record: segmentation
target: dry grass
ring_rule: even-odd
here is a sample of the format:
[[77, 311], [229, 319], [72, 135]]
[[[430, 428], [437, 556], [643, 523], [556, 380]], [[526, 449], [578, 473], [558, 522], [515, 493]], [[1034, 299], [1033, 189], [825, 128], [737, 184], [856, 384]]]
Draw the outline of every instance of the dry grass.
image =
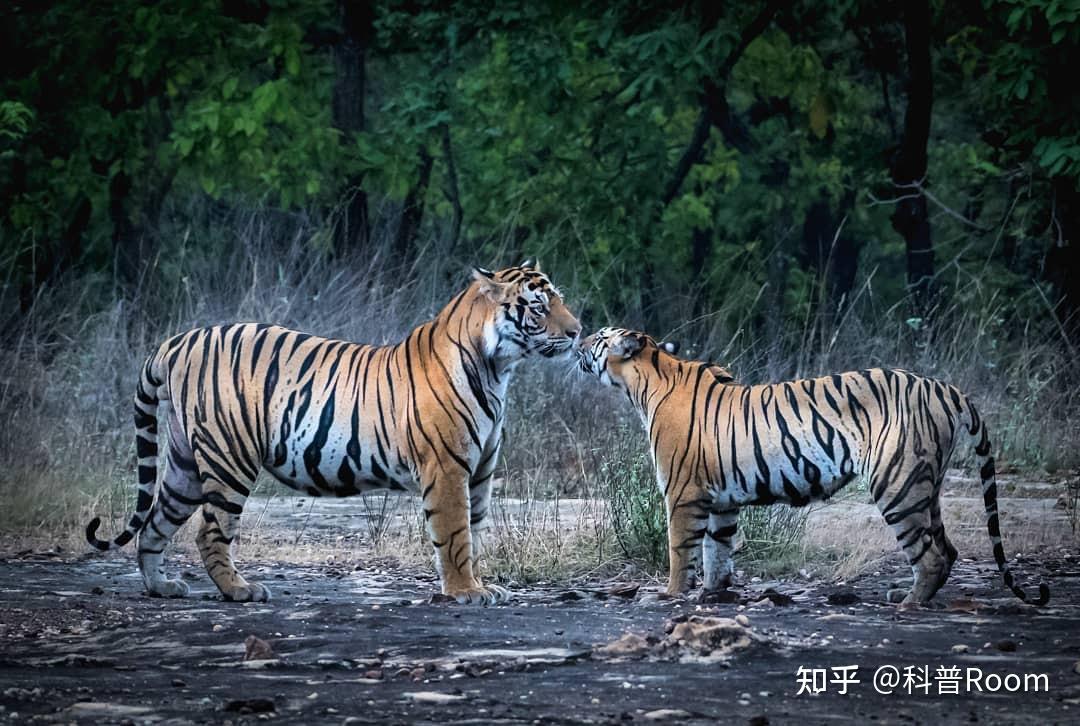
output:
[[[388, 243], [335, 262], [316, 252], [326, 232], [304, 219], [255, 213], [208, 221], [173, 231], [185, 243], [158, 259], [139, 289], [118, 295], [111, 280], [93, 276], [72, 277], [41, 293], [32, 312], [8, 319], [0, 354], [0, 485], [5, 547], [48, 542], [81, 552], [83, 524], [96, 514], [120, 527], [134, 500], [134, 453], [130, 402], [141, 360], [166, 336], [193, 326], [232, 320], [271, 321], [335, 337], [379, 343], [398, 340], [415, 324], [430, 317], [467, 280], [469, 264], [497, 264], [501, 251], [497, 245], [450, 260], [433, 240], [409, 270], [396, 266]], [[694, 319], [691, 301], [672, 298], [667, 311], [671, 329], [691, 353], [726, 363], [749, 382], [876, 365], [899, 365], [949, 379], [973, 394], [990, 425], [1000, 459], [1031, 472], [1080, 466], [1080, 390], [1072, 383], [1073, 360], [1054, 335], [1004, 318], [1004, 305], [968, 289], [955, 291], [956, 308], [940, 312], [941, 326], [930, 344], [906, 328], [898, 311], [877, 311], [871, 294], [862, 290], [840, 320], [810, 315], [767, 340], [746, 335], [765, 298], [751, 287], [731, 291], [730, 303]], [[645, 574], [659, 574], [656, 527], [642, 527], [612, 509], [628, 491], [651, 492], [645, 439], [627, 402], [565, 367], [537, 364], [524, 366], [512, 389], [501, 477], [506, 483], [494, 513], [483, 569], [499, 578], [529, 582], [618, 569], [630, 561]], [[246, 528], [240, 557], [355, 562], [391, 557], [420, 565], [430, 559], [414, 503], [376, 504], [382, 513], [328, 535], [304, 529], [305, 507], [327, 504], [277, 496], [272, 499], [303, 503], [288, 520]], [[854, 539], [813, 514], [801, 536], [802, 517], [777, 514], [759, 526], [743, 523], [750, 540], [742, 560], [755, 572], [791, 571], [807, 565], [846, 573], [893, 549], [891, 539], [881, 544], [868, 526]], [[576, 309], [604, 309], [595, 282], [566, 260], [548, 268]], [[268, 491], [284, 491], [269, 483], [249, 505], [248, 523], [258, 522]], [[606, 318], [584, 321], [592, 328], [611, 322]]]

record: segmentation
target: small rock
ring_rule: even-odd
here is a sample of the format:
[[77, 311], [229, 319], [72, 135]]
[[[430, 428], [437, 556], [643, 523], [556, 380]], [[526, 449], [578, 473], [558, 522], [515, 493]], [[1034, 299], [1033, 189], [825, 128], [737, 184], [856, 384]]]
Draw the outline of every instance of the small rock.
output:
[[245, 654], [243, 660], [247, 661], [258, 660], [267, 660], [277, 658], [271, 646], [267, 641], [263, 640], [252, 634], [247, 636], [244, 642], [245, 646]]
[[907, 590], [900, 588], [895, 588], [887, 590], [886, 597], [887, 602], [895, 604], [903, 601], [907, 594]]
[[175, 678], [177, 679], [172, 679], [171, 684], [173, 687], [182, 688], [187, 686], [187, 684], [183, 679]]
[[431, 691], [423, 691], [419, 692], [407, 692], [402, 695], [419, 703], [424, 703], [438, 705], [442, 705], [454, 702], [461, 701], [466, 699], [465, 695]]
[[263, 698], [252, 698], [250, 699], [238, 699], [227, 701], [223, 707], [223, 711], [236, 712], [241, 714], [264, 713], [276, 711], [273, 699]]
[[786, 594], [779, 592], [772, 588], [769, 588], [764, 591], [763, 596], [772, 602], [775, 606], [786, 606], [791, 605], [794, 601], [792, 597]]
[[1078, 675], [1080, 675], [1080, 661], [1078, 661], [1074, 664], [1073, 668], [1073, 672]]
[[770, 720], [764, 714], [760, 714], [754, 716], [750, 718], [748, 722], [748, 726], [768, 726]]
[[384, 673], [382, 669], [373, 669], [364, 672], [363, 677], [369, 679], [376, 680], [380, 680], [384, 678]]
[[614, 586], [607, 591], [608, 595], [630, 599], [635, 597], [640, 587], [640, 583], [627, 583]]
[[1017, 649], [1017, 642], [1007, 639], [1002, 639], [995, 644], [995, 647], [1002, 652], [1015, 652]]
[[212, 631], [215, 632], [220, 632], [224, 629], [222, 625], [220, 624], [214, 624], [212, 627]]
[[951, 647], [951, 652], [955, 654], [961, 654], [969, 652], [969, 646], [965, 644], [958, 644]]
[[841, 606], [853, 605], [861, 601], [859, 595], [852, 590], [841, 590], [829, 594], [827, 597], [827, 602], [832, 605]]
[[741, 614], [736, 615], [735, 620], [738, 624], [744, 627], [750, 627], [750, 621], [748, 617], [744, 614], [740, 613]]
[[421, 680], [426, 673], [426, 669], [423, 667], [418, 667], [410, 670], [410, 676], [415, 680]]
[[700, 602], [704, 604], [728, 604], [737, 602], [739, 598], [739, 592], [727, 588], [722, 590], [707, 590], [702, 592], [699, 598]]
[[103, 595], [105, 592], [103, 588], [99, 586], [95, 586], [90, 590], [91, 594], [98, 595]]
[[558, 594], [554, 599], [561, 602], [570, 601], [576, 601], [584, 599], [584, 595], [580, 591], [574, 590], [569, 590]]
[[665, 709], [650, 710], [641, 715], [646, 720], [670, 722], [671, 721], [691, 718], [693, 714], [681, 709]]

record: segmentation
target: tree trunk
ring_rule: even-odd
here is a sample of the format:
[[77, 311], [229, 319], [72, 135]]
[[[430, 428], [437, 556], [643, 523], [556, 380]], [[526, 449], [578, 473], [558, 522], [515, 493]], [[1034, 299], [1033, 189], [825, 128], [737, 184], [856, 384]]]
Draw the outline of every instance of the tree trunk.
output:
[[450, 238], [447, 247], [447, 254], [452, 253], [456, 247], [460, 237], [463, 218], [463, 210], [460, 195], [459, 182], [454, 158], [449, 125], [444, 123], [441, 127], [441, 142], [444, 161], [446, 168], [446, 195], [452, 206], [452, 217]]
[[[722, 132], [728, 144], [744, 153], [748, 151], [749, 140], [732, 115], [726, 97], [726, 87], [728, 76], [749, 44], [764, 32], [778, 12], [789, 4], [788, 0], [768, 0], [743, 31], [738, 42], [712, 76], [702, 79], [702, 89], [699, 98], [700, 110], [689, 142], [664, 189], [657, 209], [649, 218], [641, 243], [643, 255], [640, 283], [642, 309], [647, 323], [655, 322], [651, 317], [655, 306], [655, 275], [651, 257], [652, 236], [664, 209], [678, 196], [691, 169], [704, 158], [704, 149], [712, 128], [716, 127]], [[695, 229], [691, 238], [692, 277], [695, 282], [707, 263], [707, 257], [712, 247], [712, 231], [708, 229]], [[708, 31], [721, 20], [719, 3], [706, 3], [700, 25], [702, 32]]]
[[909, 77], [907, 91], [908, 100], [901, 143], [893, 162], [891, 172], [899, 197], [891, 221], [894, 228], [905, 240], [906, 246], [908, 288], [912, 295], [915, 315], [926, 321], [933, 306], [933, 282], [935, 267], [927, 200], [920, 188], [926, 184], [927, 162], [927, 146], [930, 128], [933, 94], [930, 48], [930, 10], [928, 0], [914, 0], [905, 6], [904, 18]]
[[29, 270], [29, 274], [20, 288], [20, 308], [23, 313], [29, 311], [41, 287], [60, 276], [76, 263], [81, 258], [83, 237], [89, 224], [92, 208], [91, 201], [82, 195], [77, 202], [61, 237], [58, 245], [44, 246], [36, 260], [33, 251], [26, 252], [20, 261], [20, 267]]
[[137, 280], [144, 260], [143, 237], [133, 222], [129, 213], [129, 200], [132, 188], [132, 181], [125, 171], [119, 171], [113, 175], [109, 182], [108, 191], [108, 212], [112, 228], [111, 237], [119, 279], [126, 285], [131, 285]]
[[[827, 320], [835, 321], [849, 299], [856, 277], [859, 247], [855, 239], [843, 232], [841, 219], [837, 219], [826, 200], [821, 198], [810, 206], [805, 217], [802, 232], [802, 261], [807, 268], [816, 270], [824, 287], [820, 301]], [[850, 202], [844, 201], [844, 207], [850, 207]]]
[[[366, 57], [374, 32], [374, 12], [369, 0], [338, 0], [338, 7], [343, 33], [333, 52], [336, 75], [332, 103], [333, 126], [340, 131], [342, 144], [353, 144], [355, 135], [365, 129], [365, 113]], [[362, 173], [352, 173], [347, 176], [344, 187], [345, 205], [335, 229], [335, 250], [338, 254], [366, 246], [370, 236], [370, 225], [367, 196], [364, 190]]]
[[1053, 285], [1055, 309], [1058, 319], [1074, 348], [1080, 348], [1080, 196], [1072, 179], [1058, 177], [1053, 180], [1055, 216], [1050, 227], [1055, 239], [1046, 257], [1045, 276]]
[[416, 184], [409, 191], [404, 202], [396, 238], [396, 248], [398, 252], [400, 264], [407, 265], [411, 260], [410, 254], [422, 220], [425, 201], [434, 159], [422, 145], [418, 152], [418, 176]]

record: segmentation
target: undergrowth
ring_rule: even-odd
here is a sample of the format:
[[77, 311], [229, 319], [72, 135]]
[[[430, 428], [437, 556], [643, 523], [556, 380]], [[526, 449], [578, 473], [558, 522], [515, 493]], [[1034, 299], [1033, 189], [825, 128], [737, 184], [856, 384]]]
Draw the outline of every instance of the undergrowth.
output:
[[[269, 321], [333, 337], [376, 343], [396, 342], [418, 323], [431, 317], [469, 278], [469, 265], [516, 264], [498, 243], [488, 243], [483, 253], [447, 256], [434, 239], [409, 268], [395, 262], [392, 237], [380, 238], [363, 252], [331, 260], [312, 243], [325, 233], [298, 218], [281, 219], [258, 210], [173, 229], [187, 241], [172, 256], [159, 258], [136, 289], [123, 289], [101, 275], [73, 274], [41, 290], [29, 312], [8, 314], [0, 348], [0, 493], [6, 536], [79, 544], [86, 521], [96, 515], [118, 528], [134, 504], [134, 444], [130, 402], [141, 363], [163, 338], [190, 327], [234, 320]], [[698, 316], [688, 300], [671, 300], [669, 318], [691, 321], [653, 332], [659, 337], [681, 339], [687, 352], [727, 364], [743, 382], [757, 382], [878, 365], [906, 367], [948, 380], [970, 393], [988, 422], [1000, 466], [1034, 472], [1075, 468], [1079, 465], [1080, 391], [1074, 384], [1075, 359], [1055, 335], [1003, 318], [1003, 306], [966, 288], [954, 292], [954, 307], [941, 309], [933, 338], [914, 334], [898, 310], [878, 310], [869, 291], [860, 291], [841, 315], [808, 316], [767, 339], [748, 337], [749, 318], [769, 311], [720, 309]], [[625, 399], [575, 372], [569, 362], [523, 364], [511, 390], [499, 494], [484, 567], [496, 576], [525, 582], [555, 578], [570, 573], [609, 571], [630, 562], [644, 573], [661, 574], [667, 566], [666, 526], [643, 431]], [[781, 507], [747, 508], [742, 515], [739, 566], [761, 574], [792, 569], [800, 559], [806, 512]], [[571, 259], [543, 265], [565, 292], [570, 309], [582, 311], [587, 330], [610, 323], [588, 277]], [[362, 539], [367, 547], [388, 542], [387, 554], [404, 551], [389, 523], [405, 521], [385, 498]], [[410, 521], [405, 536], [422, 544], [422, 526]], [[4, 310], [14, 310], [12, 290], [3, 287]], [[415, 550], [415, 557], [428, 559], [424, 545]], [[969, 465], [965, 453], [953, 463]]]

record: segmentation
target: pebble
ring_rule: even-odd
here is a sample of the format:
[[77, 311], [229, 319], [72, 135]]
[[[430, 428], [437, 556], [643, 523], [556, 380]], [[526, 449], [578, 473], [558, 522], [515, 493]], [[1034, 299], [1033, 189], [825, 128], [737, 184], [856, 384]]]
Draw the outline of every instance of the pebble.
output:
[[422, 691], [405, 693], [404, 695], [419, 703], [425, 703], [439, 705], [447, 704], [453, 702], [465, 700], [466, 696], [464, 695], [432, 691]]
[[861, 599], [853, 590], [845, 590], [831, 593], [827, 597], [827, 602], [832, 605], [844, 606], [858, 603]]
[[970, 647], [965, 644], [959, 644], [952, 646], [951, 653], [958, 654], [967, 653]]
[[996, 643], [996, 648], [1003, 652], [1015, 652], [1017, 649], [1017, 642], [1007, 639], [1002, 639]]
[[744, 614], [740, 613], [736, 615], [735, 620], [738, 624], [744, 627], [750, 627], [750, 619]]
[[646, 712], [641, 716], [646, 720], [670, 722], [670, 721], [687, 719], [692, 717], [692, 714], [682, 709], [659, 709]]

